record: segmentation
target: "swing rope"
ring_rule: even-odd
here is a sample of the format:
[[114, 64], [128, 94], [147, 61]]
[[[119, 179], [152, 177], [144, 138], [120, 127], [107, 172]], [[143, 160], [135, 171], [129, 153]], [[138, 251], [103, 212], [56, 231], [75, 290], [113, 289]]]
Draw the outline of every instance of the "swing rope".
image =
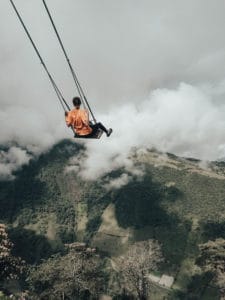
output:
[[[30, 34], [17, 9], [13, 1], [14, 0], [10, 0], [10, 2], [16, 14], [30, 41], [36, 53], [39, 58], [42, 65], [47, 74], [59, 101], [64, 111], [70, 110], [70, 108], [68, 104], [64, 98], [61, 92], [52, 76], [49, 71], [40, 53]], [[75, 133], [74, 129], [72, 126], [71, 128], [72, 130], [75, 135]]]
[[67, 62], [73, 78], [75, 84], [80, 97], [84, 107], [87, 106], [90, 113], [94, 122], [95, 123], [96, 123], [96, 119], [93, 113], [86, 97], [82, 88], [75, 72], [73, 68], [71, 63], [64, 46], [60, 36], [58, 32], [52, 17], [45, 0], [42, 0], [43, 3], [50, 20], [56, 35], [63, 52]]

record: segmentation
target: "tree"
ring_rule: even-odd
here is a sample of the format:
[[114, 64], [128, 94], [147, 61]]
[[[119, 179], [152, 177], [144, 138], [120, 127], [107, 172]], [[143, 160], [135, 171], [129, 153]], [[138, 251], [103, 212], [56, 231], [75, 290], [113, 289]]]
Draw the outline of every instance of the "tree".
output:
[[220, 292], [221, 300], [225, 298], [225, 240], [221, 238], [220, 238], [213, 241], [209, 241], [206, 243], [199, 245], [200, 254], [197, 260], [197, 264], [202, 267], [202, 269], [206, 272], [212, 272], [213, 275], [213, 279], [215, 283], [218, 287]]
[[59, 256], [54, 256], [32, 270], [28, 280], [33, 291], [33, 299], [88, 299], [89, 295], [98, 299], [98, 295], [104, 292], [104, 287], [107, 281], [107, 277], [103, 271], [104, 265], [104, 261], [101, 260], [99, 256], [93, 253], [79, 252], [72, 250], [69, 253], [61, 257]]
[[149, 273], [157, 269], [158, 264], [163, 261], [160, 247], [157, 241], [151, 240], [138, 242], [132, 245], [124, 256], [121, 256], [118, 260], [118, 265], [123, 277], [124, 277], [126, 289], [131, 292], [135, 291], [137, 297], [142, 300], [147, 298], [149, 290], [149, 281], [148, 277]]
[[18, 279], [25, 269], [25, 262], [19, 257], [17, 257], [13, 256], [11, 252], [13, 247], [13, 243], [9, 241], [8, 235], [6, 231], [6, 227], [4, 224], [0, 224], [0, 281], [4, 282], [5, 280], [14, 279]]

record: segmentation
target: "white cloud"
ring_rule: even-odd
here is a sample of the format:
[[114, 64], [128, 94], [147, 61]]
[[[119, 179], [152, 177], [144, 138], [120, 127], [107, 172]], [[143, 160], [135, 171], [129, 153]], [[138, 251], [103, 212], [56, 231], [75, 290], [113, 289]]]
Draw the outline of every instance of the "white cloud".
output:
[[[133, 148], [156, 148], [162, 151], [174, 153], [181, 156], [194, 157], [206, 160], [214, 160], [225, 156], [224, 130], [225, 126], [225, 104], [215, 104], [217, 99], [215, 96], [216, 86], [195, 87], [182, 82], [177, 89], [160, 89], [153, 91], [147, 99], [142, 101], [137, 98], [137, 104], [132, 103], [123, 105], [114, 109], [109, 116], [101, 116], [104, 123], [113, 127], [114, 131], [110, 138], [103, 137], [100, 141], [90, 141], [86, 142], [87, 152], [84, 160], [81, 161], [82, 166], [80, 173], [84, 178], [91, 179], [100, 176], [112, 169], [116, 169], [124, 166], [131, 169], [133, 168], [133, 162], [129, 157]], [[217, 92], [219, 99], [220, 97], [221, 83]]]
[[108, 183], [104, 184], [104, 187], [107, 189], [105, 190], [118, 189], [125, 185], [130, 181], [132, 177], [125, 173], [122, 174], [122, 175], [115, 179], [110, 180]]
[[24, 164], [27, 164], [31, 158], [31, 157], [27, 152], [26, 150], [23, 150], [17, 147], [13, 146], [7, 151], [0, 150], [0, 179], [3, 180], [13, 179], [14, 177], [11, 173], [16, 170]]

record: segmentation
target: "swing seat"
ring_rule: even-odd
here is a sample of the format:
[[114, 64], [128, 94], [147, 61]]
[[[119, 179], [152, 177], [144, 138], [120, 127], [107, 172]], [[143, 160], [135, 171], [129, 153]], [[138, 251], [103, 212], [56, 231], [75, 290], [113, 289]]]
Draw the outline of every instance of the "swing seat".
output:
[[103, 129], [102, 131], [99, 127], [92, 135], [88, 136], [83, 136], [75, 134], [74, 137], [74, 138], [78, 138], [91, 139], [100, 139], [103, 133]]

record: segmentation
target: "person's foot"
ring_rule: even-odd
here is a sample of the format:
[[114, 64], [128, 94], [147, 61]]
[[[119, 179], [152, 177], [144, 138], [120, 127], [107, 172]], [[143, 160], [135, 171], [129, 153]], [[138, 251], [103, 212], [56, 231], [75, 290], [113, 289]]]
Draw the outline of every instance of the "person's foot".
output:
[[110, 129], [109, 128], [107, 132], [107, 136], [108, 138], [111, 134], [113, 130], [111, 128]]

